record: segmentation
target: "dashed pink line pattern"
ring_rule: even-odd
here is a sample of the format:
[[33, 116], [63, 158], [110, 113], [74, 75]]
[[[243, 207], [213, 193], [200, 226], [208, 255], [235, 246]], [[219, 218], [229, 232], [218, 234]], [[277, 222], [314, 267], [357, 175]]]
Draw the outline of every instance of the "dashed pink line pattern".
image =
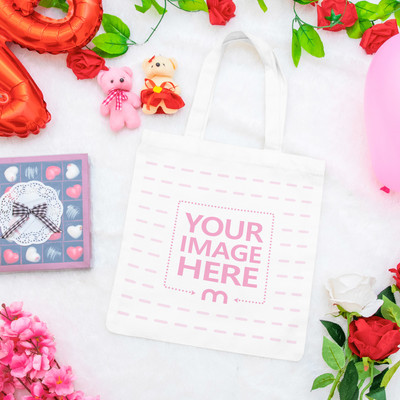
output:
[[[168, 201], [174, 198], [174, 189], [182, 193], [190, 193], [189, 189], [220, 194], [219, 198], [223, 199], [228, 196], [235, 196], [237, 202], [242, 201], [240, 197], [250, 199], [256, 205], [258, 199], [264, 199], [271, 209], [277, 204], [285, 202], [286, 212], [279, 213], [280, 217], [295, 217], [293, 218], [284, 218], [284, 226], [276, 225], [274, 213], [257, 212], [272, 215], [272, 229], [270, 241], [264, 296], [262, 302], [237, 299], [237, 302], [260, 304], [265, 304], [270, 271], [272, 243], [274, 230], [278, 230], [281, 240], [275, 244], [283, 249], [279, 251], [283, 258], [275, 257], [275, 264], [281, 268], [274, 271], [273, 278], [282, 282], [281, 288], [288, 284], [287, 289], [274, 291], [271, 295], [285, 296], [286, 299], [294, 298], [291, 304], [298, 307], [292, 307], [285, 303], [285, 307], [271, 307], [275, 321], [264, 315], [264, 319], [257, 319], [193, 309], [188, 307], [177, 306], [163, 301], [157, 303], [157, 297], [153, 298], [149, 291], [147, 296], [151, 299], [135, 297], [135, 290], [140, 286], [153, 291], [157, 286], [150, 283], [155, 281], [142, 282], [126, 277], [126, 292], [119, 294], [125, 305], [138, 301], [145, 307], [159, 308], [159, 318], [149, 317], [145, 313], [134, 315], [122, 309], [116, 312], [122, 317], [129, 317], [176, 329], [192, 329], [206, 334], [210, 332], [217, 335], [231, 335], [238, 338], [248, 338], [254, 340], [264, 340], [269, 342], [295, 345], [298, 341], [282, 339], [276, 332], [290, 328], [291, 332], [300, 328], [298, 324], [284, 322], [287, 314], [304, 312], [298, 299], [303, 296], [301, 286], [305, 277], [300, 266], [308, 262], [308, 242], [310, 231], [306, 229], [298, 229], [296, 224], [301, 218], [304, 222], [304, 228], [308, 227], [311, 211], [314, 204], [312, 194], [307, 192], [316, 189], [312, 186], [300, 185], [279, 179], [275, 180], [263, 179], [259, 177], [248, 177], [239, 175], [245, 171], [233, 171], [229, 174], [185, 168], [167, 163], [146, 160], [147, 175], [143, 177], [142, 204], [136, 206], [141, 210], [136, 221], [148, 232], [150, 227], [160, 228], [144, 235], [133, 232], [135, 238], [134, 247], [131, 247], [132, 256], [143, 254], [156, 260], [162, 258], [162, 246], [165, 233], [158, 229], [170, 229], [166, 219], [169, 214]], [[156, 264], [127, 263], [132, 276], [140, 271], [145, 271], [151, 279], [161, 272], [164, 287], [172, 291], [191, 295], [196, 294], [191, 290], [169, 287], [167, 282], [171, 252], [170, 248], [166, 270], [153, 268]], [[210, 317], [222, 321], [238, 321], [235, 330], [216, 329], [201, 325], [201, 320], [206, 325]], [[196, 204], [217, 208], [227, 208], [182, 200], [178, 202], [172, 236], [171, 247], [174, 239], [179, 208], [181, 202]], [[151, 208], [148, 204], [152, 195], [166, 200], [165, 210], [159, 199], [161, 208]], [[180, 311], [181, 321], [169, 320], [164, 314], [173, 309]], [[197, 314], [199, 323], [191, 325], [185, 322], [185, 316], [189, 313]], [[236, 184], [236, 189], [227, 190], [223, 187], [229, 179]], [[292, 258], [289, 252], [285, 253], [285, 248], [297, 249], [297, 258]], [[156, 168], [167, 170], [163, 173], [166, 179], [158, 179]], [[218, 187], [213, 186], [211, 179], [207, 180], [209, 176], [220, 178]], [[302, 234], [301, 240], [291, 241], [292, 234]], [[245, 189], [252, 182], [260, 184], [253, 186], [253, 193]], [[142, 246], [144, 240], [152, 243], [152, 247]], [[157, 223], [149, 217], [156, 212]], [[246, 331], [250, 323], [257, 329]], [[274, 331], [265, 335], [267, 326]], [[232, 210], [254, 212], [249, 210], [230, 208]], [[198, 174], [199, 181], [189, 174]], [[208, 195], [204, 192], [203, 197]]]

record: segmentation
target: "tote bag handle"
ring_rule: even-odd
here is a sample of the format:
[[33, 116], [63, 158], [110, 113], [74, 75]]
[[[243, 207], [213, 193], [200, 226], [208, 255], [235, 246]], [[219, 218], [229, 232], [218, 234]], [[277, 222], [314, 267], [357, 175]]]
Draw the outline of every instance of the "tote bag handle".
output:
[[278, 62], [270, 45], [264, 41], [258, 38], [243, 32], [239, 31], [230, 33], [221, 44], [216, 47], [207, 55], [200, 73], [198, 84], [188, 121], [185, 135], [203, 139], [209, 117], [216, 79], [223, 53], [226, 45], [232, 42], [243, 41], [247, 41], [254, 46], [263, 62], [265, 71], [265, 143], [264, 147], [268, 149], [281, 150], [283, 137], [286, 108], [287, 91], [287, 87], [285, 79], [279, 67]]

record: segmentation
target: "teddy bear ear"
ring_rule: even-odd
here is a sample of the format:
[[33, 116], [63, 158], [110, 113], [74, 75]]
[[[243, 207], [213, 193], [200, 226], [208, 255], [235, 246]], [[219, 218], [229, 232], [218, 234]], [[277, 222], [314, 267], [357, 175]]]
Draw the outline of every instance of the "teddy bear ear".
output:
[[151, 59], [145, 59], [142, 64], [142, 67], [145, 72], [146, 70], [146, 69], [149, 64]]
[[175, 71], [177, 67], [177, 61], [173, 58], [171, 58], [169, 59], [172, 64], [172, 65]]
[[133, 76], [133, 72], [132, 72], [131, 68], [130, 68], [126, 66], [121, 68], [123, 69], [122, 70], [125, 72], [131, 77]]
[[98, 85], [99, 83], [101, 86], [103, 75], [104, 77], [105, 72], [108, 72], [104, 70], [102, 70], [98, 73], [97, 78]]

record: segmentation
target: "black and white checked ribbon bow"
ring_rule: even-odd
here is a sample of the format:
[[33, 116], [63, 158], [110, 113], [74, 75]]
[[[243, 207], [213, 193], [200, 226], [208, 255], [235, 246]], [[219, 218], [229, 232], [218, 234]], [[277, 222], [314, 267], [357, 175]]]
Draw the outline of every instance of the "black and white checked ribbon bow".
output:
[[46, 225], [52, 232], [56, 233], [61, 231], [51, 220], [47, 218], [47, 211], [48, 207], [46, 203], [41, 204], [30, 208], [18, 202], [13, 202], [12, 216], [18, 216], [22, 217], [18, 220], [3, 234], [2, 238], [4, 239], [8, 238], [11, 234], [26, 222], [31, 214], [33, 215]]

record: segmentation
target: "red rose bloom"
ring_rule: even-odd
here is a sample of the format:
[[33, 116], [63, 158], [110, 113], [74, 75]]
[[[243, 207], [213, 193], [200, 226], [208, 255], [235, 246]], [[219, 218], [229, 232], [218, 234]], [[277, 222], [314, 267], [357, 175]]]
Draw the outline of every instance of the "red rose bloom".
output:
[[394, 274], [393, 277], [395, 279], [397, 288], [399, 288], [400, 290], [400, 264], [398, 264], [397, 267], [397, 269], [393, 268], [388, 270]]
[[78, 79], [91, 79], [97, 76], [100, 70], [109, 70], [105, 65], [105, 60], [101, 57], [91, 50], [84, 50], [80, 49], [69, 53], [67, 57], [67, 67], [71, 69], [74, 73]]
[[360, 44], [361, 47], [364, 48], [367, 54], [374, 54], [382, 45], [385, 42], [390, 38], [399, 33], [397, 23], [395, 19], [391, 19], [383, 23], [375, 25], [365, 31], [362, 37]]
[[368, 357], [373, 360], [378, 361], [385, 359], [399, 350], [398, 346], [400, 345], [400, 332], [399, 327], [394, 323], [381, 317], [374, 316], [367, 318], [360, 318], [354, 321], [350, 324], [348, 344], [350, 349], [353, 353], [361, 358], [364, 357]]
[[347, 2], [347, 0], [323, 0], [321, 4], [317, 6], [318, 20], [318, 26], [326, 26], [330, 25], [332, 21], [336, 18], [340, 21], [332, 27], [323, 29], [334, 31], [339, 31], [351, 26], [358, 20], [358, 17], [355, 5], [352, 3]]
[[235, 16], [236, 7], [235, 4], [232, 0], [207, 0], [207, 4], [209, 11], [209, 17], [211, 25], [225, 25], [229, 20]]

